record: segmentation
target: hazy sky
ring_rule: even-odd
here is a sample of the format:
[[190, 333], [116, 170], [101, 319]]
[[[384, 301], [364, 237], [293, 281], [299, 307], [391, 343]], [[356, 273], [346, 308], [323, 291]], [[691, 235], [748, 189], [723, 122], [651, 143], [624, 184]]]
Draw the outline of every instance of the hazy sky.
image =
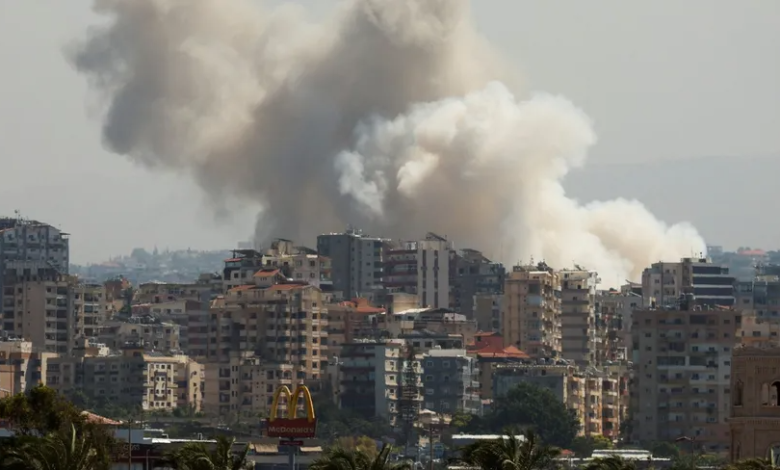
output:
[[[494, 0], [473, 2], [477, 27], [520, 70], [528, 91], [539, 90], [563, 94], [585, 110], [594, 121], [599, 140], [588, 159], [592, 166], [710, 157], [733, 157], [736, 172], [739, 159], [765, 157], [780, 161], [780, 2], [773, 0], [674, 0], [559, 2]], [[217, 221], [206, 208], [200, 191], [184, 178], [150, 173], [106, 151], [101, 147], [99, 119], [92, 114], [84, 81], [63, 58], [63, 47], [84, 33], [95, 20], [88, 1], [0, 0], [0, 215], [20, 210], [25, 216], [49, 222], [71, 233], [73, 262], [96, 262], [139, 246], [211, 248], [229, 247], [251, 235], [254, 223], [253, 207], [238, 208], [231, 218]], [[763, 216], [767, 209], [761, 201], [730, 203], [728, 198], [716, 198], [698, 214], [680, 214], [673, 200], [652, 207], [661, 218], [684, 217], [698, 225], [709, 241], [730, 246], [746, 244], [780, 247], [780, 224]], [[744, 219], [755, 224], [735, 226], [717, 218], [745, 210]], [[583, 197], [616, 197], [602, 186], [589, 193], [587, 188], [577, 191]], [[335, 1], [313, 0], [299, 3], [317, 5], [315, 16], [329, 11]], [[693, 178], [685, 191], [700, 192], [707, 183]], [[629, 177], [652, 182], [653, 175], [638, 171]], [[657, 181], [659, 191], [664, 191], [664, 181]]]

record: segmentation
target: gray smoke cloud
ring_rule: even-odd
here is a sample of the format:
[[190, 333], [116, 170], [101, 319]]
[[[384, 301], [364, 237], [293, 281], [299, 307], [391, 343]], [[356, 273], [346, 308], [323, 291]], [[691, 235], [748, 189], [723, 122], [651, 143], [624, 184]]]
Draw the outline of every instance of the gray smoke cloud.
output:
[[103, 141], [110, 150], [151, 168], [190, 173], [216, 202], [235, 197], [261, 205], [257, 232], [308, 241], [319, 233], [353, 224], [379, 235], [408, 238], [430, 231], [446, 234], [460, 245], [480, 248], [510, 263], [535, 257], [556, 266], [570, 266], [573, 261], [599, 271], [607, 281], [635, 278], [649, 263], [705, 250], [703, 240], [689, 224], [664, 225], [636, 201], [618, 200], [581, 205], [566, 196], [561, 181], [569, 170], [583, 164], [588, 148], [597, 140], [588, 117], [564, 98], [540, 94], [518, 98], [514, 74], [473, 29], [468, 0], [345, 0], [331, 18], [317, 25], [307, 21], [305, 11], [292, 5], [271, 10], [243, 0], [95, 0], [94, 9], [108, 21], [94, 28], [69, 56], [105, 105]]

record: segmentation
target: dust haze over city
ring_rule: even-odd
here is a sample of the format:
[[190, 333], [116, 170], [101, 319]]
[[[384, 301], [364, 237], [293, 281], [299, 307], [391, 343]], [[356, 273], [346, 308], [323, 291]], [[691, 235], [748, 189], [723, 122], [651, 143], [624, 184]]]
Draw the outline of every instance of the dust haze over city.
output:
[[[201, 18], [209, 3], [189, 11], [173, 8], [157, 18], [150, 2], [96, 2], [93, 15], [86, 4], [55, 13], [64, 20], [33, 35], [27, 45], [46, 61], [12, 55], [10, 35], [2, 47], [9, 64], [4, 103], [21, 103], [34, 66], [71, 92], [45, 87], [3, 118], [14, 129], [36, 121], [54, 130], [45, 141], [19, 131], [5, 136], [5, 153], [29, 156], [12, 160], [2, 196], [12, 195], [23, 172], [42, 165], [38, 184], [61, 188], [61, 208], [35, 199], [15, 203], [23, 213], [52, 221], [82, 236], [74, 240], [74, 261], [98, 261], [135, 246], [228, 246], [249, 235], [249, 212], [265, 201], [267, 217], [259, 224], [261, 237], [286, 236], [310, 243], [314, 233], [342, 230], [349, 223], [375, 235], [414, 238], [431, 229], [446, 234], [460, 247], [476, 247], [507, 263], [542, 258], [565, 265], [575, 263], [615, 272], [633, 271], [629, 246], [595, 266], [577, 252], [597, 252], [613, 242], [588, 224], [596, 215], [606, 217], [620, 204], [606, 204], [609, 210], [585, 211], [590, 201], [639, 198], [657, 217], [623, 206], [627, 213], [644, 215], [646, 240], [666, 240], [656, 218], [671, 227], [692, 220], [711, 243], [767, 245], [779, 228], [745, 208], [768, 174], [760, 165], [774, 165], [780, 144], [769, 130], [777, 118], [776, 60], [766, 54], [776, 10], [767, 3], [749, 2], [736, 9], [731, 3], [665, 4], [614, 7], [620, 23], [594, 9], [571, 5], [571, 18], [548, 6], [515, 4], [499, 6], [452, 4], [442, 25], [459, 24], [453, 33], [427, 32], [427, 37], [407, 39], [407, 53], [427, 40], [453, 53], [421, 68], [446, 79], [409, 91], [407, 85], [419, 77], [401, 75], [403, 54], [381, 60], [369, 56], [366, 67], [353, 69], [348, 84], [333, 83], [333, 70], [352, 59], [334, 58], [339, 50], [365, 54], [405, 31], [386, 21], [384, 31], [367, 20], [339, 28], [346, 16], [360, 17], [360, 12], [340, 2], [254, 2], [219, 10], [209, 22], [175, 21], [175, 17]], [[443, 142], [451, 147], [478, 133], [471, 118], [456, 122], [459, 109], [471, 109], [492, 96], [492, 106], [513, 115], [498, 125], [513, 132], [521, 119], [557, 126], [528, 112], [547, 98], [546, 110], [571, 100], [587, 117], [568, 119], [571, 148], [541, 159], [555, 169], [547, 180], [535, 180], [534, 171], [502, 171], [533, 163], [516, 138], [499, 154], [488, 145], [442, 149], [442, 141], [419, 141], [420, 128], [432, 139], [431, 122], [457, 130], [460, 141]], [[114, 237], [88, 238], [104, 225], [76, 207], [93, 198], [92, 209], [106, 207], [93, 196], [113, 189], [112, 198], [128, 216], [114, 223], [129, 225]], [[112, 9], [122, 7], [125, 20], [105, 48], [88, 55], [92, 28], [112, 20]], [[136, 103], [122, 108], [111, 92], [91, 81], [100, 75], [103, 86], [121, 85], [132, 72]], [[118, 110], [105, 120], [116, 125], [104, 141], [106, 151], [131, 155], [131, 159], [114, 157], [99, 149], [101, 113]], [[700, 250], [692, 230], [670, 232], [685, 245], [672, 250], [688, 255]], [[558, 191], [550, 205], [530, 204], [534, 187]], [[727, 198], [696, 187], [710, 179], [735, 190]], [[549, 235], [562, 220], [576, 229], [561, 242]], [[141, 214], [154, 214], [153, 230], [133, 231]], [[358, 81], [365, 96], [345, 103], [345, 89]], [[9, 12], [47, 18], [39, 8], [27, 3]], [[165, 65], [150, 71], [142, 65], [165, 57], [191, 69]], [[206, 208], [186, 179], [199, 182], [210, 194]], [[448, 153], [423, 183], [416, 180], [445, 149]], [[260, 118], [285, 106], [273, 125], [261, 125]], [[275, 189], [289, 184], [290, 168], [298, 165], [294, 191]], [[376, 43], [343, 45], [358, 34], [374, 38]], [[357, 157], [364, 161], [362, 180], [354, 165], [336, 165]], [[224, 35], [224, 25], [233, 17], [241, 34]], [[735, 164], [752, 176], [727, 181]], [[162, 214], [160, 200], [176, 203], [177, 211]], [[389, 87], [371, 80], [373, 72], [387, 81], [404, 76]], [[65, 184], [87, 174], [93, 176], [89, 185]], [[283, 91], [291, 83], [314, 99]], [[5, 34], [25, 34], [12, 23], [4, 24]], [[661, 23], [666, 33], [661, 38], [646, 17]], [[425, 15], [435, 18], [440, 5], [432, 1]], [[162, 94], [150, 107], [142, 92]], [[687, 24], [696, 17], [698, 34], [687, 34]], [[735, 224], [721, 223], [722, 210], [726, 210]], [[138, 37], [139, 23], [155, 33]], [[559, 196], [562, 187], [581, 204]], [[48, 164], [45, 155], [69, 155]], [[449, 72], [470, 61], [481, 65]], [[747, 233], [751, 223], [768, 228]], [[489, 134], [491, 142], [505, 138], [498, 132]], [[236, 217], [212, 219], [214, 211]], [[268, 161], [275, 165], [273, 171], [260, 171]], [[321, 113], [338, 115], [338, 119], [320, 119]], [[480, 164], [467, 168], [461, 163], [470, 159]], [[284, 63], [309, 53], [306, 61]], [[426, 48], [413, 61], [434, 53]], [[214, 164], [218, 159], [242, 164]]]
[[564, 97], [524, 91], [522, 80], [475, 30], [468, 0], [343, 1], [334, 15], [320, 23], [308, 23], [297, 5], [266, 9], [240, 1], [143, 1], [98, 2], [98, 12], [110, 21], [71, 50], [70, 58], [105, 104], [103, 142], [112, 151], [151, 168], [191, 174], [219, 207], [225, 194], [262, 203], [256, 236], [260, 242], [279, 234], [293, 239], [311, 239], [324, 228], [356, 225], [370, 232], [401, 238], [429, 230], [446, 235], [464, 247], [500, 244], [500, 261], [511, 262], [536, 257], [559, 267], [579, 262], [615, 282], [636, 277], [650, 262], [703, 252], [706, 244], [696, 230], [685, 222], [672, 225], [657, 219], [639, 201], [620, 199], [582, 204], [566, 196], [562, 181], [569, 171], [584, 164], [590, 147], [597, 141], [589, 116]]

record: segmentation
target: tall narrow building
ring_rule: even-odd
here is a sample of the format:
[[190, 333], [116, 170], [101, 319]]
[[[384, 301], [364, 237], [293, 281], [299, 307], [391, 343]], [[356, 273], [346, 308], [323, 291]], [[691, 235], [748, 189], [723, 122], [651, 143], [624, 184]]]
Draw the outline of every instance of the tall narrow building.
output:
[[382, 283], [384, 264], [384, 249], [389, 240], [364, 235], [359, 229], [349, 229], [342, 233], [331, 233], [318, 236], [317, 241], [317, 250], [319, 254], [330, 259], [331, 278], [334, 293], [345, 299], [350, 299], [360, 297], [371, 297], [382, 288]]
[[[3, 310], [7, 307], [14, 307], [4, 300], [4, 296], [12, 294], [7, 286], [26, 280], [33, 281], [50, 280], [55, 279], [61, 275], [67, 275], [69, 267], [69, 235], [48, 224], [16, 217], [18, 218], [0, 218], [0, 305]], [[14, 320], [3, 312], [3, 321]]]
[[597, 336], [596, 319], [596, 290], [598, 282], [597, 272], [581, 269], [563, 270], [559, 272], [561, 287], [561, 320], [562, 354], [563, 358], [574, 361], [580, 365], [593, 365], [596, 361], [597, 344], [603, 339]]
[[544, 263], [529, 266], [515, 266], [512, 272], [508, 274], [505, 282], [501, 317], [504, 346], [514, 346], [534, 357], [546, 358], [557, 357], [561, 352], [561, 287], [559, 274]]

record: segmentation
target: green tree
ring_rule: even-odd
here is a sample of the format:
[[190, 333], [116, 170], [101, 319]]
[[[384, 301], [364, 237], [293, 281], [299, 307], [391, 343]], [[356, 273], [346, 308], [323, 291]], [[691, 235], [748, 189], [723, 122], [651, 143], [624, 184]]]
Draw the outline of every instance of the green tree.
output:
[[169, 455], [167, 459], [172, 464], [179, 470], [242, 470], [250, 468], [250, 464], [247, 459], [249, 448], [247, 444], [240, 452], [236, 453], [233, 450], [236, 439], [220, 436], [216, 438], [216, 444], [213, 450], [209, 450], [205, 444], [201, 443], [190, 443], [186, 444], [180, 449]]
[[376, 441], [370, 437], [366, 436], [353, 437], [351, 436], [343, 436], [337, 438], [334, 442], [334, 447], [360, 452], [366, 455], [371, 459], [375, 459], [379, 452]]
[[539, 436], [533, 430], [527, 430], [523, 436], [517, 436], [510, 431], [507, 437], [494, 440], [474, 442], [461, 450], [462, 459], [466, 464], [479, 467], [483, 470], [543, 470], [556, 468], [555, 460], [560, 454], [560, 450], [541, 443]]
[[635, 464], [624, 459], [618, 456], [611, 456], [604, 458], [597, 458], [592, 460], [585, 466], [583, 470], [636, 470]]
[[62, 430], [48, 434], [46, 437], [38, 437], [26, 436], [21, 438], [8, 450], [2, 455], [2, 468], [8, 470], [109, 470], [112, 464], [110, 456], [110, 444], [104, 435], [94, 435], [89, 431], [78, 432], [75, 425], [71, 424], [68, 430]]
[[677, 458], [680, 454], [680, 450], [678, 446], [672, 443], [664, 441], [659, 441], [650, 445], [649, 449], [653, 455], [653, 456], [661, 458]]
[[34, 435], [44, 436], [64, 430], [71, 425], [75, 426], [78, 431], [86, 425], [86, 421], [80, 409], [53, 389], [40, 385], [27, 392], [14, 395], [0, 400], [0, 419], [6, 420], [17, 435]]
[[594, 450], [611, 449], [614, 447], [613, 442], [607, 437], [600, 435], [596, 435], [594, 436], [578, 436], [573, 439], [569, 449], [573, 451], [578, 457], [590, 457]]
[[576, 436], [580, 424], [574, 411], [567, 409], [564, 403], [550, 390], [527, 383], [521, 383], [508, 391], [506, 395], [496, 398], [490, 412], [482, 419], [472, 419], [465, 428], [471, 432], [478, 432], [497, 433], [504, 429], [517, 427], [526, 428], [535, 430], [544, 442], [562, 448], [568, 448]]
[[374, 458], [362, 451], [346, 449], [336, 446], [330, 449], [321, 457], [314, 462], [309, 467], [310, 470], [412, 470], [411, 464], [407, 462], [399, 463], [394, 463], [390, 462], [391, 446], [385, 443]]

